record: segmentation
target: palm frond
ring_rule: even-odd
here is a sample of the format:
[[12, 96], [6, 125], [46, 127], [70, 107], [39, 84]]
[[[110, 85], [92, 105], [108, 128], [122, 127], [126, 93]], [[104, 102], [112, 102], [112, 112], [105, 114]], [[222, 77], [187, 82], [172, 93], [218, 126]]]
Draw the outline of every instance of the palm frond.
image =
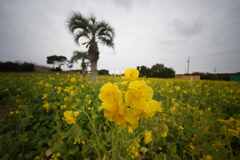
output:
[[110, 47], [114, 47], [113, 39], [107, 36], [100, 36], [97, 38], [101, 41], [99, 42], [105, 45]]
[[71, 60], [72, 64], [74, 62], [76, 62], [81, 59], [88, 59], [88, 57], [87, 52], [75, 51], [73, 53], [73, 57], [72, 55]]
[[81, 29], [85, 31], [90, 32], [89, 27], [89, 20], [83, 16], [82, 15], [81, 13], [76, 13], [75, 11], [71, 17], [68, 22], [68, 27], [70, 31], [70, 32], [75, 33], [73, 32], [77, 29]]
[[100, 21], [97, 25], [97, 29], [96, 34], [97, 39], [99, 39], [101, 43], [102, 43], [108, 46], [113, 47], [114, 45], [113, 40], [115, 36], [115, 33], [113, 28], [107, 23], [103, 21], [101, 23]]
[[95, 25], [96, 23], [96, 17], [92, 15], [93, 16], [91, 16], [88, 18], [90, 26], [91, 25]]
[[84, 31], [80, 32], [79, 32], [74, 35], [74, 40], [78, 45], [79, 43], [79, 39], [82, 38], [86, 38], [89, 42], [91, 37], [91, 36], [88, 32]]
[[[95, 17], [93, 16], [88, 17], [84, 17], [81, 13], [74, 13], [70, 19], [69, 18], [68, 26], [69, 30], [73, 33], [74, 37], [74, 41], [78, 44], [82, 45], [87, 48], [88, 48], [92, 45], [98, 42], [111, 47], [114, 47], [113, 38], [114, 40], [115, 34], [114, 30], [107, 22], [103, 21], [97, 21]], [[80, 38], [83, 38], [81, 37], [87, 38], [87, 41], [81, 42], [80, 43]]]
[[96, 31], [95, 27], [96, 29], [96, 22], [97, 24], [96, 17], [92, 15], [92, 17], [91, 15], [88, 19], [89, 27], [90, 32], [94, 35], [95, 33], [95, 29]]

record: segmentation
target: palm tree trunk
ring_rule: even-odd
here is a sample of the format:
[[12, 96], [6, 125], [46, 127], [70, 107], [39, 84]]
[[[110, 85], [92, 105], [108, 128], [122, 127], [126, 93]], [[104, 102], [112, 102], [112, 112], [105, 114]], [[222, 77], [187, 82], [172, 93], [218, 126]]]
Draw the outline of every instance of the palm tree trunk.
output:
[[94, 37], [91, 41], [90, 46], [88, 52], [89, 50], [89, 57], [91, 64], [91, 79], [94, 81], [96, 81], [97, 71], [97, 64], [99, 56], [98, 46], [96, 40], [95, 42], [95, 38]]
[[93, 61], [92, 63], [91, 61], [91, 79], [94, 81], [96, 81], [97, 73], [97, 61]]

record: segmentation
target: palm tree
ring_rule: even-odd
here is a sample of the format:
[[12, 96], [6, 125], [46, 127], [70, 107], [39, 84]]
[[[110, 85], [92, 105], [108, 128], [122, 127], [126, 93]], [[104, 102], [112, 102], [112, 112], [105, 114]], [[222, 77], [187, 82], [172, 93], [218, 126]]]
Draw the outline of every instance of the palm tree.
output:
[[84, 17], [81, 13], [74, 13], [70, 19], [69, 20], [68, 24], [69, 30], [73, 33], [75, 42], [81, 46], [81, 45], [87, 48], [87, 53], [89, 61], [90, 61], [92, 77], [95, 81], [96, 77], [97, 71], [97, 64], [99, 57], [99, 53], [98, 44], [101, 43], [109, 47], [114, 47], [113, 38], [114, 40], [114, 30], [109, 24], [104, 21], [96, 21], [96, 18], [93, 16], [88, 17]]
[[87, 65], [88, 65], [86, 61], [84, 61], [88, 59], [88, 57], [87, 52], [74, 51], [73, 54], [73, 56], [71, 58], [71, 63], [76, 62], [79, 60], [83, 60], [81, 62], [81, 67], [83, 75], [85, 75], [87, 72]]

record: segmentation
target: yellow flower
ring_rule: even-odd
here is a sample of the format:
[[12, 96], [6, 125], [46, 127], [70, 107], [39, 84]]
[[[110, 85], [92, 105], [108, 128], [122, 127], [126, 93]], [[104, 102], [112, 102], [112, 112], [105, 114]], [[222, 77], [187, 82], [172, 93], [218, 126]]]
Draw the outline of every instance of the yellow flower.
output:
[[104, 115], [108, 120], [116, 122], [119, 125], [124, 125], [125, 123], [125, 110], [124, 112], [125, 106], [124, 108], [123, 104], [119, 103], [110, 104], [106, 103], [104, 103], [103, 102], [102, 107], [104, 110]]
[[168, 133], [168, 127], [165, 123], [161, 123], [160, 126], [159, 130], [160, 128], [160, 136], [164, 138], [167, 137]]
[[75, 111], [65, 111], [64, 113], [64, 117], [65, 121], [69, 124], [75, 124], [76, 122], [76, 118], [78, 117], [79, 113], [78, 111], [73, 112]]
[[133, 112], [131, 112], [129, 111], [125, 113], [125, 118], [126, 124], [128, 128], [129, 133], [132, 133], [134, 129], [138, 127], [138, 125], [140, 117], [138, 113], [138, 112], [131, 111]]
[[128, 127], [128, 133], [133, 133], [133, 128], [132, 127]]
[[203, 160], [213, 160], [212, 156], [211, 155], [208, 155], [204, 156]]
[[70, 80], [71, 83], [75, 83], [76, 82], [76, 78], [74, 77], [73, 76]]
[[60, 109], [64, 109], [68, 107], [64, 104], [60, 106]]
[[[128, 132], [133, 132], [134, 129], [138, 127], [139, 122], [141, 118], [145, 118], [152, 117], [157, 112], [161, 112], [162, 110], [160, 103], [152, 99], [153, 95], [153, 91], [151, 87], [147, 85], [145, 81], [141, 80], [134, 80], [138, 78], [138, 70], [130, 68], [125, 71], [125, 76], [126, 80], [133, 80], [131, 81], [124, 81], [124, 83], [118, 83], [114, 84], [112, 83], [108, 83], [104, 84], [100, 90], [99, 98], [102, 102], [100, 109], [103, 109], [104, 117], [111, 121], [112, 121], [121, 126], [128, 128]], [[122, 90], [120, 90], [117, 84], [118, 84]]]
[[46, 100], [43, 105], [43, 107], [48, 113], [49, 108], [49, 104]]
[[144, 143], [147, 144], [151, 142], [152, 140], [152, 131], [145, 131], [144, 136]]
[[68, 86], [70, 87], [66, 87], [64, 90], [65, 92], [71, 95], [77, 94], [75, 93], [77, 92], [76, 88], [73, 87], [75, 86]]
[[151, 99], [152, 99], [153, 93], [153, 92], [152, 88], [148, 86], [145, 82], [141, 80], [142, 81], [133, 81], [129, 84], [128, 89], [125, 96], [125, 99], [128, 106], [138, 106], [140, 102], [141, 103], [145, 103], [142, 101], [147, 101]]
[[195, 146], [191, 143], [189, 144], [188, 145], [188, 146], [192, 151], [195, 150]]
[[130, 145], [128, 148], [128, 152], [131, 156], [133, 158], [139, 158], [140, 156], [139, 150], [140, 146], [139, 141], [138, 139], [135, 139]]
[[163, 109], [162, 108], [160, 104], [160, 102], [154, 100], [150, 100], [149, 102], [148, 100], [148, 105], [146, 106], [145, 107], [143, 110], [145, 117], [150, 117], [155, 116], [153, 115], [157, 112], [162, 112]]
[[53, 153], [50, 159], [51, 160], [59, 160], [61, 155], [60, 153]]
[[63, 89], [59, 86], [55, 89], [57, 89], [57, 93], [60, 94], [62, 90]]
[[137, 79], [139, 75], [139, 71], [137, 69], [133, 68], [127, 68], [124, 72], [124, 79], [127, 80], [136, 80]]
[[176, 106], [174, 106], [170, 108], [171, 113], [176, 113], [177, 109]]
[[118, 86], [115, 85], [111, 83], [107, 83], [101, 88], [100, 92], [99, 97], [102, 101], [103, 102], [101, 107], [104, 109], [104, 116], [111, 121], [115, 121], [116, 123], [120, 125], [124, 125], [125, 121], [125, 107], [123, 103], [122, 94], [118, 87]]
[[119, 102], [123, 101], [122, 100], [122, 96], [121, 92], [118, 87], [118, 86], [111, 83], [105, 83], [107, 84], [103, 85], [100, 91], [99, 97], [101, 101], [102, 99], [103, 103], [108, 104], [113, 104]]

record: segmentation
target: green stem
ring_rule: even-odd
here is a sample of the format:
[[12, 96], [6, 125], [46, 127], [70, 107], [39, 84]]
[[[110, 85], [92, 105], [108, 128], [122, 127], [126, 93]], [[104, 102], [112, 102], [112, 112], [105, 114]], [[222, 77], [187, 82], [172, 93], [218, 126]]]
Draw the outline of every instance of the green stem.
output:
[[98, 148], [97, 146], [101, 146], [101, 141], [100, 143], [99, 137], [97, 133], [95, 124], [92, 120], [88, 113], [84, 111], [83, 112], [87, 117], [89, 121], [90, 125], [91, 123], [93, 133], [94, 133], [96, 140], [96, 144], [95, 148], [97, 152], [98, 158], [99, 159], [101, 159], [101, 152]]
[[112, 159], [115, 160], [119, 159], [119, 154], [120, 150], [119, 145], [120, 147], [119, 139], [121, 142], [122, 138], [121, 135], [119, 133], [119, 128], [116, 127], [118, 126], [114, 126], [112, 132], [111, 136], [112, 138]]

